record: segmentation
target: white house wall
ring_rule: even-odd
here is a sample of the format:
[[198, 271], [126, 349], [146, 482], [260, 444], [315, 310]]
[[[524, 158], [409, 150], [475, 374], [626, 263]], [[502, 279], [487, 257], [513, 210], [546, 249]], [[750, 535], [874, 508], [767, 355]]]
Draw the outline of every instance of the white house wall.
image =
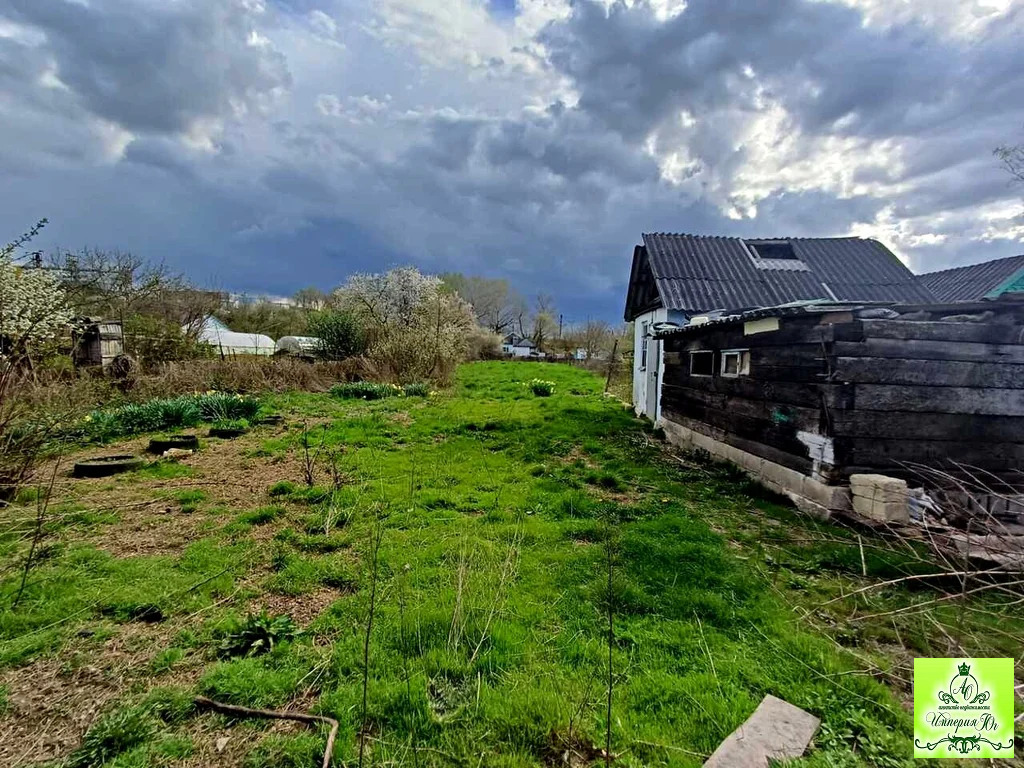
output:
[[[648, 370], [641, 368], [642, 356], [642, 339], [644, 324], [651, 326], [657, 323], [672, 321], [681, 324], [686, 323], [686, 315], [682, 312], [660, 308], [637, 316], [634, 321], [633, 410], [639, 415], [645, 415], [656, 423], [661, 416], [661, 399], [659, 390], [657, 403], [657, 412], [653, 414], [647, 413], [648, 388]], [[658, 385], [660, 390], [661, 379], [664, 370], [663, 349], [663, 344], [658, 344], [658, 361], [650, 360], [649, 365], [656, 362], [658, 366]]]

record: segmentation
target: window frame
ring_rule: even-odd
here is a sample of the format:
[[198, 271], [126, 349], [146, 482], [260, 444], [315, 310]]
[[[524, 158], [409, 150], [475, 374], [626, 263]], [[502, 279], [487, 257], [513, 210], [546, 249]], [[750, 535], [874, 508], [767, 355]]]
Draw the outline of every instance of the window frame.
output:
[[[738, 349], [729, 349], [720, 351], [720, 362], [719, 366], [720, 376], [728, 378], [738, 378], [742, 376], [748, 376], [750, 368], [749, 359], [749, 348], [740, 348]], [[733, 357], [737, 358], [737, 372], [731, 373], [726, 371], [726, 361]]]
[[[691, 350], [689, 353], [689, 376], [693, 377], [710, 378], [714, 377], [715, 373], [715, 350]], [[711, 360], [709, 369], [711, 373], [696, 373], [694, 370], [694, 360], [697, 355], [710, 355]]]

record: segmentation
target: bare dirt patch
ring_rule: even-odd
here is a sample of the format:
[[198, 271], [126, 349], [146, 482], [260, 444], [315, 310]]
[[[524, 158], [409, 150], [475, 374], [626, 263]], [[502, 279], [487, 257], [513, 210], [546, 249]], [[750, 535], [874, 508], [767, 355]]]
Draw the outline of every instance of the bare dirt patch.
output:
[[305, 628], [325, 610], [336, 601], [350, 593], [343, 590], [328, 588], [321, 588], [312, 592], [300, 595], [285, 595], [269, 593], [262, 595], [254, 600], [252, 609], [256, 611], [265, 610], [271, 614], [288, 614], [299, 627]]
[[58, 759], [77, 747], [88, 728], [114, 701], [122, 697], [135, 684], [149, 677], [149, 662], [154, 654], [165, 647], [169, 631], [167, 627], [133, 624], [127, 624], [99, 647], [75, 648], [74, 644], [58, 657], [38, 660], [26, 666], [0, 671], [0, 684], [8, 689], [8, 710], [0, 720], [0, 765], [16, 766]]

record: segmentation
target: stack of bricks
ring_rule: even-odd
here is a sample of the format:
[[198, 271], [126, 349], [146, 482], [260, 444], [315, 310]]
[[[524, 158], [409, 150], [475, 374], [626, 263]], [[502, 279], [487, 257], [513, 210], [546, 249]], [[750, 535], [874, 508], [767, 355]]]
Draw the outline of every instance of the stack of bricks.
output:
[[850, 487], [854, 512], [863, 517], [877, 522], [909, 523], [909, 489], [905, 480], [876, 474], [855, 474], [850, 476]]

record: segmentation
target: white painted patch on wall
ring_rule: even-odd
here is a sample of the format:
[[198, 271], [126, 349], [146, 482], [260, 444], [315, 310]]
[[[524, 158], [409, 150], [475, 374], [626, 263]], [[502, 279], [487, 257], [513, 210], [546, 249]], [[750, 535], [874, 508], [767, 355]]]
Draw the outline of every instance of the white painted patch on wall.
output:
[[759, 333], [775, 331], [779, 330], [780, 326], [779, 318], [765, 318], [757, 320], [744, 322], [744, 335], [753, 335]]
[[797, 431], [797, 439], [808, 448], [808, 457], [812, 459], [812, 477], [820, 478], [822, 464], [834, 465], [835, 461], [833, 440], [829, 437], [806, 431]]

